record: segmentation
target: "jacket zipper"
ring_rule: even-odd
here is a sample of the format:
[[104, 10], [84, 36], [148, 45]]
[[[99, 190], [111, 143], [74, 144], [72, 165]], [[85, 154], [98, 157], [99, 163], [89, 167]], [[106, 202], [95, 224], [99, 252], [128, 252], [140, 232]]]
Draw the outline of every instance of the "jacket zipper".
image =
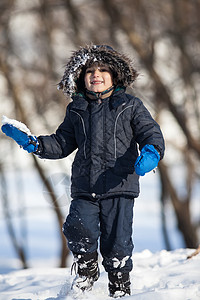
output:
[[[105, 108], [106, 102], [101, 103], [103, 104], [103, 145], [104, 149], [103, 156], [103, 167], [104, 173], [106, 169], [106, 142], [105, 133], [106, 135], [106, 106]], [[103, 193], [105, 193], [106, 189], [106, 182], [105, 173], [103, 175]]]
[[78, 115], [81, 119], [82, 124], [83, 128], [84, 136], [85, 136], [84, 145], [84, 150], [83, 148], [84, 153], [84, 157], [86, 160], [86, 144], [87, 136], [86, 132], [85, 125], [83, 118], [79, 113], [73, 110], [70, 111]]

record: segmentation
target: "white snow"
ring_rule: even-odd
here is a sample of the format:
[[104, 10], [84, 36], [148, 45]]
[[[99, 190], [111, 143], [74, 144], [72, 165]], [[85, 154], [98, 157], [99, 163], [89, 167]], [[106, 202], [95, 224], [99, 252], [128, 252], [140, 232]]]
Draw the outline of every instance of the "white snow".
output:
[[[200, 299], [200, 255], [195, 256], [191, 259], [186, 258], [194, 251], [191, 249], [178, 249], [171, 252], [163, 250], [154, 254], [148, 250], [133, 254], [134, 269], [131, 273], [132, 289], [132, 295], [120, 298], [120, 299], [135, 300], [195, 300]], [[71, 291], [71, 285], [75, 275], [72, 276], [70, 268], [63, 269], [59, 268], [33, 268], [25, 270], [20, 270], [0, 275], [0, 299], [3, 300], [19, 299], [24, 300], [55, 300], [64, 299], [71, 300], [76, 299], [87, 300], [112, 300], [108, 295], [107, 285], [108, 285], [107, 275], [100, 263], [101, 274], [99, 279], [95, 284], [92, 291], [79, 295], [73, 295]]]
[[27, 126], [23, 123], [19, 121], [12, 119], [9, 118], [5, 116], [3, 116], [2, 119], [2, 124], [5, 125], [3, 124], [8, 124], [12, 125], [22, 131], [28, 134], [28, 135], [32, 135], [30, 131]]

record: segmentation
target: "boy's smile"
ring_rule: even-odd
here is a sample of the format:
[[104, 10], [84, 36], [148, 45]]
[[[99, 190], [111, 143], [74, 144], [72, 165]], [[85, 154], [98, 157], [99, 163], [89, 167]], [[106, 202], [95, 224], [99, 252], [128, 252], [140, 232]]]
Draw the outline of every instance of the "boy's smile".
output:
[[104, 66], [99, 67], [93, 66], [92, 66], [88, 68], [87, 67], [84, 79], [87, 90], [95, 92], [100, 93], [106, 90], [112, 86], [113, 84], [112, 74], [110, 69], [108, 67]]

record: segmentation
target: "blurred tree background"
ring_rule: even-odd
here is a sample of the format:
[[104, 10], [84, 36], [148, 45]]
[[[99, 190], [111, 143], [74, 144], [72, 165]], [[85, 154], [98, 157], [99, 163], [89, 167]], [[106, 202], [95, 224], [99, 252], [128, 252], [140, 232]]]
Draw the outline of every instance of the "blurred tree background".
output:
[[[200, 42], [200, 0], [168, 0], [164, 1], [152, 0], [36, 0], [30, 1], [18, 0], [0, 0], [0, 113], [24, 122], [35, 135], [52, 133], [63, 119], [67, 102], [65, 97], [62, 93], [57, 91], [56, 86], [63, 74], [64, 67], [73, 50], [90, 43], [111, 45], [117, 50], [125, 53], [133, 60], [140, 75], [133, 89], [127, 92], [136, 94], [141, 98], [161, 127], [164, 133], [166, 141], [166, 154], [164, 160], [159, 164], [160, 192], [160, 199], [162, 206], [162, 229], [167, 251], [171, 249], [170, 235], [168, 234], [166, 208], [169, 203], [173, 207], [178, 229], [182, 235], [185, 247], [194, 248], [198, 246], [200, 238], [200, 217], [194, 217], [191, 207], [194, 200], [194, 188], [200, 180]], [[9, 194], [6, 173], [10, 159], [13, 168], [19, 168], [12, 158], [14, 152], [19, 150], [11, 141], [1, 134], [0, 165], [1, 187], [1, 200], [9, 233], [15, 249], [22, 262], [24, 267], [28, 267], [24, 247], [16, 235], [9, 208]], [[65, 267], [68, 252], [65, 241], [62, 235], [62, 224], [65, 216], [58, 202], [54, 188], [47, 179], [48, 175], [47, 166], [32, 155], [25, 159], [24, 164], [29, 163], [33, 165], [49, 194], [58, 223], [61, 245], [60, 266]], [[57, 162], [62, 173], [65, 169], [61, 162]], [[177, 167], [182, 174], [180, 179], [176, 172]], [[20, 173], [18, 169], [18, 179]]]

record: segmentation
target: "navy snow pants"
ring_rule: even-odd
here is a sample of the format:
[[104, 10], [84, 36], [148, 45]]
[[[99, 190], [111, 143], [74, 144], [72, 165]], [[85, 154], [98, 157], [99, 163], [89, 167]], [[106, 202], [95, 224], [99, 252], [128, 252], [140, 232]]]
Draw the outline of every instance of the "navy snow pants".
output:
[[63, 232], [68, 241], [68, 247], [73, 253], [80, 254], [93, 253], [97, 251], [98, 247], [98, 241], [100, 236], [100, 249], [103, 259], [103, 266], [107, 272], [130, 272], [132, 269], [132, 262], [131, 258], [133, 249], [132, 234], [133, 213], [134, 199], [120, 196], [121, 197], [115, 197], [93, 201], [88, 199], [76, 199], [72, 200], [69, 213], [63, 226]]

